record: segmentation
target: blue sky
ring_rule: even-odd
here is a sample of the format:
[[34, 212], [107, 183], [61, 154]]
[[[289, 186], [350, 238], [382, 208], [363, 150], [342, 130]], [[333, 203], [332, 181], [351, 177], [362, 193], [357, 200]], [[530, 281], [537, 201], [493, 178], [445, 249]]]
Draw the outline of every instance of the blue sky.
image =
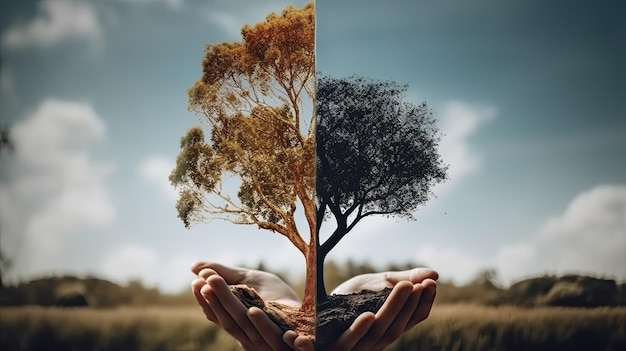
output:
[[[336, 261], [365, 260], [375, 264], [415, 261], [438, 269], [443, 279], [464, 283], [482, 269], [496, 267], [503, 282], [544, 273], [575, 272], [626, 279], [626, 75], [626, 26], [623, 22], [626, 7], [617, 0], [598, 5], [590, 1], [546, 1], [505, 2], [493, 0], [463, 1], [343, 1], [317, 0], [317, 70], [333, 76], [360, 75], [410, 84], [407, 99], [418, 103], [425, 100], [432, 109], [443, 134], [440, 151], [450, 167], [450, 181], [435, 189], [436, 197], [416, 212], [417, 221], [371, 218], [355, 228], [328, 257]], [[137, 278], [167, 291], [183, 290], [193, 278], [187, 269], [194, 260], [214, 260], [229, 264], [255, 265], [261, 260], [272, 268], [300, 275], [305, 263], [299, 252], [280, 236], [253, 228], [214, 221], [185, 230], [175, 212], [176, 193], [166, 180], [178, 151], [179, 137], [199, 119], [186, 110], [186, 89], [199, 77], [203, 48], [208, 43], [239, 40], [240, 26], [259, 22], [271, 11], [281, 11], [289, 1], [114, 0], [102, 1], [44, 0], [4, 4], [0, 19], [0, 126], [10, 125], [19, 151], [0, 157], [0, 224], [2, 249], [14, 259], [13, 280], [61, 273], [92, 274], [122, 282]], [[292, 1], [299, 7], [306, 1]]]

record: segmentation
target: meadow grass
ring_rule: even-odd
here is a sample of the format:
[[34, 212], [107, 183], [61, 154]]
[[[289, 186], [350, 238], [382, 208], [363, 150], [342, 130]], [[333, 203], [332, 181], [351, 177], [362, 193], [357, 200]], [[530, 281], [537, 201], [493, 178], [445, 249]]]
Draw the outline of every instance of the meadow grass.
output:
[[626, 308], [602, 308], [588, 309], [566, 308], [537, 308], [527, 309], [515, 307], [489, 307], [465, 304], [457, 305], [435, 305], [429, 318], [407, 333], [391, 346], [387, 350], [427, 350], [431, 351], [440, 350], [452, 351], [519, 350], [547, 351], [562, 350], [626, 350]]
[[[158, 350], [169, 351], [218, 350], [222, 351], [239, 350], [237, 343], [224, 332], [205, 319], [197, 307], [160, 307], [148, 308], [128, 307], [113, 309], [73, 309], [30, 307], [0, 308], [0, 350]], [[407, 350], [429, 351], [434, 350], [481, 350], [626, 350], [626, 308], [575, 309], [571, 308], [543, 308], [525, 309], [510, 307], [488, 307], [473, 305], [436, 305], [428, 319], [407, 333], [386, 350], [392, 351]]]
[[127, 307], [112, 309], [48, 308], [30, 306], [0, 309], [0, 349], [5, 350], [150, 350], [177, 351], [206, 350], [239, 350], [236, 343], [225, 333], [204, 318], [199, 308], [181, 307], [163, 307], [147, 308]]

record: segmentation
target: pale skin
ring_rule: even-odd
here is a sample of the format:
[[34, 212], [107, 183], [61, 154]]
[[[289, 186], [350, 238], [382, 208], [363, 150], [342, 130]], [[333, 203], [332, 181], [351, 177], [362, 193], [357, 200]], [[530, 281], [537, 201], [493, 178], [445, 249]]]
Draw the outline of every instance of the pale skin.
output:
[[[310, 338], [299, 335], [293, 331], [282, 332], [263, 311], [254, 307], [248, 309], [230, 292], [229, 285], [244, 284], [255, 289], [264, 300], [299, 306], [300, 302], [295, 292], [288, 285], [275, 275], [262, 271], [231, 267], [209, 262], [200, 262], [192, 265], [192, 272], [199, 277], [192, 282], [192, 291], [206, 318], [223, 328], [236, 339], [245, 350], [300, 351], [314, 351], [314, 346]], [[382, 350], [407, 331], [428, 317], [435, 299], [437, 272], [422, 267], [410, 270], [359, 275], [343, 283], [334, 290], [332, 294], [345, 294], [360, 291], [364, 289], [379, 290], [389, 287], [394, 288], [385, 303], [376, 314], [368, 312], [361, 314], [353, 323], [327, 351], [375, 351]]]

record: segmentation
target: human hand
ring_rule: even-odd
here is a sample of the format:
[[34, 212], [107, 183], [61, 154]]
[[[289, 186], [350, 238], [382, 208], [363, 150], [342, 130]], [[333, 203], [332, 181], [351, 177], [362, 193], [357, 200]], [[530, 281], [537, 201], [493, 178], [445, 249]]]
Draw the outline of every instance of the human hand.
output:
[[206, 318], [220, 326], [236, 339], [245, 350], [270, 350], [274, 351], [293, 350], [308, 351], [314, 349], [310, 338], [298, 335], [295, 331], [284, 332], [260, 309], [255, 307], [247, 308], [241, 302], [230, 290], [229, 285], [243, 284], [256, 290], [260, 297], [265, 301], [272, 301], [296, 307], [300, 306], [299, 298], [289, 286], [274, 274], [256, 270], [230, 267], [216, 263], [198, 262], [192, 266], [192, 272], [199, 277], [192, 282], [192, 291]]
[[376, 314], [369, 312], [361, 314], [330, 348], [329, 351], [375, 351], [382, 350], [407, 331], [428, 317], [433, 304], [436, 292], [436, 282], [438, 275], [435, 271], [424, 268], [416, 268], [411, 270], [394, 272], [385, 272], [360, 275], [350, 279], [337, 287], [331, 294], [348, 294], [358, 292], [364, 289], [378, 291], [392, 286], [392, 291], [383, 305]]

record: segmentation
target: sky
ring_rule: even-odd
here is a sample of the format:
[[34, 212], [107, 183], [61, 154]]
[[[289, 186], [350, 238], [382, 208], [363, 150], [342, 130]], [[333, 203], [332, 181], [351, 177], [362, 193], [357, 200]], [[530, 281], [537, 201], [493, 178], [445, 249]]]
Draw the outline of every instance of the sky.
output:
[[[436, 196], [415, 212], [416, 221], [372, 217], [363, 221], [328, 255], [331, 260], [380, 264], [413, 262], [435, 268], [443, 280], [466, 284], [482, 270], [495, 268], [502, 284], [543, 274], [579, 273], [626, 281], [626, 53], [626, 6], [619, 1], [543, 1], [505, 2], [494, 0], [460, 1], [316, 1], [316, 6], [316, 55], [318, 71], [336, 77], [357, 75], [409, 84], [406, 99], [416, 103], [427, 101], [441, 130], [440, 154], [449, 168], [449, 181], [433, 189]], [[270, 11], [281, 11], [289, 2], [300, 8], [306, 1], [109, 0], [105, 1], [54, 0], [3, 2], [0, 17], [0, 127], [9, 127], [17, 150], [0, 154], [0, 243], [3, 252], [14, 262], [7, 278], [13, 282], [54, 274], [94, 275], [121, 283], [136, 279], [167, 292], [186, 290], [194, 276], [188, 270], [193, 261], [208, 260], [234, 265], [256, 266], [261, 260], [269, 268], [297, 276], [304, 272], [304, 258], [284, 237], [251, 227], [213, 221], [185, 229], [174, 208], [177, 196], [167, 179], [179, 149], [179, 139], [189, 127], [200, 124], [199, 117], [188, 111], [186, 91], [201, 74], [200, 64], [206, 43], [240, 40], [240, 27], [262, 21]]]

